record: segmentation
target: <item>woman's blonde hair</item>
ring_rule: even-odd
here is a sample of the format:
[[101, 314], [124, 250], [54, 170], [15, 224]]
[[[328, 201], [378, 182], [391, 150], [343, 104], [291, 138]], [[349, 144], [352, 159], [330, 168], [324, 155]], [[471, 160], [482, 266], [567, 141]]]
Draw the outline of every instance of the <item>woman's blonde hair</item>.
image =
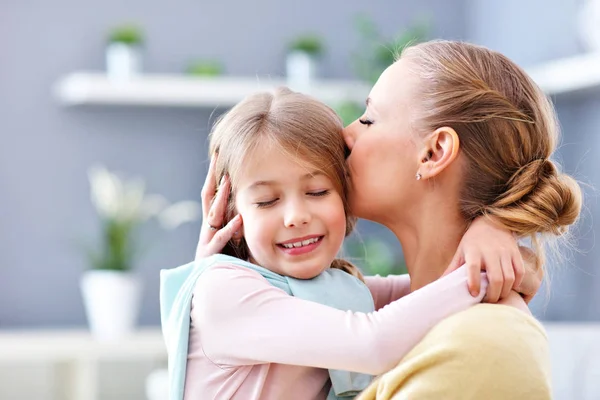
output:
[[489, 216], [521, 237], [530, 237], [537, 257], [536, 266], [544, 265], [544, 252], [540, 240], [549, 234], [559, 236], [566, 232], [568, 226], [576, 222], [581, 211], [582, 195], [580, 187], [574, 179], [560, 171], [551, 158], [556, 148], [559, 136], [558, 124], [552, 104], [541, 90], [522, 69], [502, 54], [483, 47], [465, 43], [448, 41], [432, 41], [406, 48], [400, 57], [406, 59], [419, 80], [416, 103], [418, 111], [412, 123], [419, 132], [431, 132], [440, 127], [449, 126], [457, 132], [460, 142], [460, 151], [467, 161], [463, 176], [463, 185], [460, 201], [460, 209], [467, 222], [481, 215]]
[[[342, 136], [343, 125], [340, 119], [334, 111], [322, 103], [308, 96], [294, 92], [286, 88], [279, 88], [273, 93], [265, 92], [252, 95], [240, 102], [218, 120], [210, 134], [210, 154], [218, 154], [215, 172], [218, 183], [223, 176], [228, 175], [232, 183], [232, 193], [229, 200], [226, 221], [230, 220], [235, 213], [235, 194], [240, 172], [245, 162], [259, 146], [274, 145], [287, 156], [303, 165], [323, 172], [331, 181], [342, 199], [346, 218], [346, 235], [352, 232], [356, 219], [350, 215], [348, 203], [349, 183], [345, 158], [345, 146]], [[245, 259], [249, 258], [250, 252], [244, 238], [237, 240], [232, 240], [227, 244], [222, 253]], [[357, 267], [342, 259], [335, 259], [330, 267], [343, 270], [362, 280], [362, 275]]]

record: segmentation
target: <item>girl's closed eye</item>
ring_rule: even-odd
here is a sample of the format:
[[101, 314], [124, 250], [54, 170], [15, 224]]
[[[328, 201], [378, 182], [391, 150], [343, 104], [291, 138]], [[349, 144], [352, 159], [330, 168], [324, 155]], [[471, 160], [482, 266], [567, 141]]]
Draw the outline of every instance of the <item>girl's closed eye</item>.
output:
[[325, 196], [329, 194], [330, 192], [329, 188], [324, 190], [316, 191], [306, 193], [310, 196], [317, 197]]
[[361, 124], [369, 126], [373, 124], [374, 122], [373, 120], [366, 117], [359, 119], [359, 121]]
[[273, 205], [277, 202], [278, 198], [274, 198], [276, 199], [265, 201], [257, 202], [254, 204], [258, 207], [256, 208], [266, 208]]

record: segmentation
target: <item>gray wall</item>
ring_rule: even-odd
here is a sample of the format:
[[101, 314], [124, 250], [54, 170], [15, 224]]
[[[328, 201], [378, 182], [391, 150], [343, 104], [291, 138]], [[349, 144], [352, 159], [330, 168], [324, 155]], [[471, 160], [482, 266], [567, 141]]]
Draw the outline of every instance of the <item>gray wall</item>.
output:
[[[600, 145], [600, 90], [555, 96], [554, 100], [561, 124], [563, 135], [558, 157], [562, 162], [565, 171], [573, 175], [584, 183], [585, 205], [582, 220], [574, 231], [575, 244], [574, 251], [568, 251], [566, 247], [561, 247], [562, 259], [551, 263], [549, 270], [551, 284], [544, 295], [538, 296], [531, 306], [537, 316], [549, 320], [600, 320], [600, 248], [595, 237], [600, 237], [600, 208], [598, 204], [598, 190], [600, 186], [600, 159], [597, 155]], [[523, 66], [527, 66], [553, 59], [573, 55], [585, 51], [580, 42], [577, 31], [577, 11], [583, 0], [565, 0], [557, 1], [531, 0], [526, 2], [518, 0], [506, 0], [499, 2], [468, 0], [466, 4], [467, 26], [467, 39], [502, 52]]]
[[[136, 0], [127, 2], [112, 0], [89, 2], [58, 0], [53, 2], [4, 0], [0, 6], [0, 132], [2, 136], [0, 156], [0, 327], [57, 326], [78, 326], [86, 324], [77, 281], [87, 262], [79, 250], [80, 241], [94, 241], [99, 222], [90, 203], [86, 170], [93, 163], [104, 163], [110, 168], [145, 177], [150, 191], [164, 194], [173, 201], [198, 197], [206, 170], [206, 138], [211, 110], [195, 109], [191, 110], [94, 107], [62, 108], [51, 95], [51, 88], [57, 78], [74, 70], [98, 70], [103, 68], [104, 33], [112, 26], [125, 21], [139, 22], [146, 31], [148, 44], [145, 56], [145, 69], [152, 72], [179, 72], [191, 57], [216, 57], [224, 61], [228, 72], [235, 75], [282, 74], [284, 45], [293, 35], [314, 30], [324, 35], [330, 50], [324, 61], [324, 75], [331, 77], [352, 77], [349, 53], [356, 50], [357, 36], [352, 23], [355, 14], [363, 10], [372, 15], [385, 34], [392, 35], [417, 16], [431, 15], [435, 37], [460, 38], [465, 36], [466, 19], [464, 1], [431, 0], [416, 2], [381, 1], [376, 4], [356, 0], [318, 1], [194, 1], [152, 2]], [[146, 288], [141, 319], [141, 324], [158, 324], [158, 270], [189, 262], [193, 254], [200, 223], [167, 234], [151, 224], [145, 232], [155, 244], [141, 259], [137, 269], [143, 277]]]

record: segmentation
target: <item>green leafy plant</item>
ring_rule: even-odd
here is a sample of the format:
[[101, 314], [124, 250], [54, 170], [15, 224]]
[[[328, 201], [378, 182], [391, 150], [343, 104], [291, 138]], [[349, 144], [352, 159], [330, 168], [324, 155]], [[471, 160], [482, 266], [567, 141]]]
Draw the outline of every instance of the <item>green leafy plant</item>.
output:
[[141, 45], [143, 42], [143, 34], [140, 28], [134, 25], [130, 24], [122, 25], [113, 28], [109, 34], [108, 41], [110, 43], [121, 43], [129, 45]]
[[367, 275], [377, 275], [386, 276], [392, 274], [403, 274], [407, 272], [406, 266], [403, 259], [393, 251], [391, 246], [383, 240], [377, 237], [371, 237], [365, 240], [361, 240], [354, 234], [347, 238], [344, 243], [344, 254], [347, 255], [348, 260], [360, 266], [363, 272]]
[[324, 51], [324, 46], [322, 38], [320, 36], [313, 34], [306, 34], [298, 37], [289, 43], [288, 48], [289, 52], [297, 51], [306, 53], [312, 56], [317, 57], [322, 55]]
[[88, 250], [89, 265], [94, 269], [121, 271], [127, 271], [132, 269], [136, 251], [135, 234], [141, 224], [154, 217], [164, 229], [173, 230], [183, 223], [194, 221], [201, 216], [201, 208], [198, 202], [192, 201], [181, 201], [171, 205], [163, 196], [156, 194], [147, 194], [145, 190], [145, 182], [139, 178], [124, 179], [109, 171], [104, 166], [94, 166], [88, 170], [91, 200], [101, 220], [100, 247], [96, 250]]
[[359, 45], [360, 51], [355, 53], [353, 57], [354, 61], [354, 68], [358, 77], [366, 81], [374, 84], [384, 70], [394, 62], [397, 56], [406, 46], [426, 40], [429, 30], [427, 22], [416, 22], [392, 38], [384, 38], [379, 31], [375, 23], [368, 16], [360, 14], [356, 19], [356, 27], [361, 37]]
[[364, 104], [360, 104], [352, 101], [347, 101], [340, 103], [334, 107], [335, 110], [342, 120], [345, 127], [357, 119], [363, 114], [365, 109]]
[[217, 76], [222, 75], [224, 69], [223, 65], [220, 61], [216, 60], [195, 60], [190, 63], [186, 69], [186, 73], [190, 75], [199, 76]]

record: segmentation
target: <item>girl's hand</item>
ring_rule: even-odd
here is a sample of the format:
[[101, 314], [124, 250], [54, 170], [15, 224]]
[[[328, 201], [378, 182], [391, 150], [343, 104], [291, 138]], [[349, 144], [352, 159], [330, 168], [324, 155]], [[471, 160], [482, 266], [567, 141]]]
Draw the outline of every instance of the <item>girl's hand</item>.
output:
[[231, 184], [228, 176], [224, 176], [219, 185], [219, 189], [215, 197], [216, 187], [216, 179], [214, 170], [217, 156], [213, 156], [201, 194], [202, 200], [203, 217], [199, 240], [195, 256], [196, 260], [219, 253], [236, 232], [240, 230], [242, 226], [242, 219], [240, 215], [237, 215], [223, 227], [225, 219], [227, 203], [231, 188]]
[[536, 257], [532, 250], [524, 246], [520, 246], [519, 249], [525, 263], [525, 275], [520, 285], [512, 289], [517, 292], [518, 292], [527, 304], [530, 302], [537, 293], [541, 286], [544, 275], [544, 269], [536, 265]]
[[[467, 264], [469, 290], [473, 296], [478, 295], [480, 288], [480, 270], [486, 270], [489, 283], [485, 300], [486, 302], [495, 303], [500, 299], [506, 298], [513, 289], [518, 291], [522, 284], [525, 274], [525, 268], [523, 258], [516, 239], [512, 232], [499, 227], [486, 218], [478, 217], [473, 222], [463, 237], [452, 261], [444, 275], [453, 271], [462, 265]], [[541, 284], [541, 279], [537, 283], [529, 271], [525, 289], [529, 292], [525, 296], [533, 297]]]

